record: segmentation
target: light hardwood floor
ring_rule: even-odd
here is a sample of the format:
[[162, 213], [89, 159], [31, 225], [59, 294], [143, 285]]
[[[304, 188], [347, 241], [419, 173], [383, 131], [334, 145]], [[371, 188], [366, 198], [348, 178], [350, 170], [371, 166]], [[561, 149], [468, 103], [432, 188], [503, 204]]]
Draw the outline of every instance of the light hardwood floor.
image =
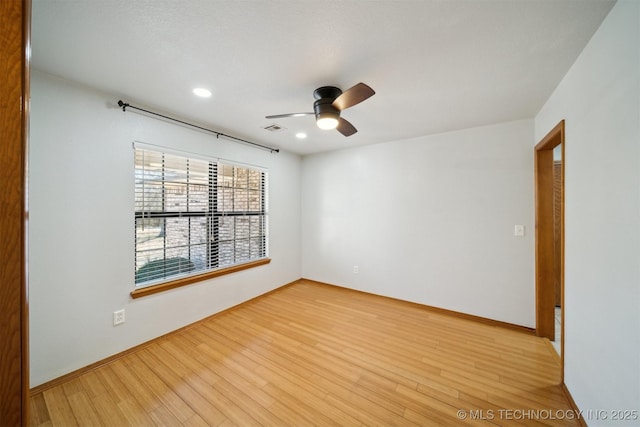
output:
[[150, 426], [157, 425], [180, 426], [233, 425], [242, 426], [397, 426], [476, 425], [577, 426], [559, 383], [559, 359], [547, 341], [525, 333], [445, 315], [417, 305], [303, 280], [200, 322], [66, 382], [31, 396], [31, 426]]

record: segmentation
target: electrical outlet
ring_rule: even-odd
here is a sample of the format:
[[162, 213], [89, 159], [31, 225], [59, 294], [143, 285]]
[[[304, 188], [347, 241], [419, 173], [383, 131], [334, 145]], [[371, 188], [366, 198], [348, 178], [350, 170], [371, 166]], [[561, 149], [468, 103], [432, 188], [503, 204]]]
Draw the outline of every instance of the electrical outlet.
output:
[[113, 324], [114, 326], [122, 324], [125, 322], [125, 311], [126, 310], [122, 309], [113, 312]]
[[353, 268], [353, 272], [354, 274], [358, 274], [359, 272], [359, 268], [358, 266], [354, 266]]

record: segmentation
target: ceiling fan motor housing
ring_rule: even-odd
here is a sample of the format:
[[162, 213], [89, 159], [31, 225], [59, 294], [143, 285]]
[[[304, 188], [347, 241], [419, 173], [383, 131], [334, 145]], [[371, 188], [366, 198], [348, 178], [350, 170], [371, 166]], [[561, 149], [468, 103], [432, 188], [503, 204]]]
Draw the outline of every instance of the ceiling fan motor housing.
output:
[[313, 95], [316, 100], [320, 100], [326, 98], [331, 98], [331, 103], [335, 99], [342, 94], [342, 90], [336, 87], [330, 86], [323, 86], [314, 90]]
[[314, 109], [316, 120], [323, 118], [333, 118], [338, 121], [340, 115], [340, 111], [332, 105], [333, 101], [343, 93], [339, 88], [331, 86], [324, 86], [315, 90], [313, 94], [316, 100], [314, 103]]
[[337, 120], [340, 116], [340, 111], [332, 105], [333, 99], [324, 98], [326, 99], [315, 100], [314, 105], [314, 110], [316, 118], [317, 119], [323, 118], [327, 118], [331, 117]]

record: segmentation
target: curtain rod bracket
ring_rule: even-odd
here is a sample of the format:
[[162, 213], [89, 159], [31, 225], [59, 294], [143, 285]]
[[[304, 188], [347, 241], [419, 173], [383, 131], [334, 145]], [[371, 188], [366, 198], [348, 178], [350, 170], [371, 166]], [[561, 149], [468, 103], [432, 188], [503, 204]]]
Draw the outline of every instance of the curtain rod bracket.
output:
[[118, 106], [121, 107], [123, 112], [126, 112], [126, 108], [130, 108], [134, 109], [166, 119], [202, 130], [212, 133], [216, 134], [216, 139], [218, 139], [222, 136], [229, 139], [248, 144], [270, 151], [270, 153], [279, 153], [279, 149], [270, 147], [253, 142], [229, 135], [210, 129], [181, 120], [168, 116], [151, 111], [138, 107], [133, 106], [120, 100], [118, 102]]
[[129, 107], [129, 105], [128, 103], [124, 103], [121, 99], [120, 101], [119, 99], [118, 104], [122, 109], [123, 112], [125, 112], [127, 107]]

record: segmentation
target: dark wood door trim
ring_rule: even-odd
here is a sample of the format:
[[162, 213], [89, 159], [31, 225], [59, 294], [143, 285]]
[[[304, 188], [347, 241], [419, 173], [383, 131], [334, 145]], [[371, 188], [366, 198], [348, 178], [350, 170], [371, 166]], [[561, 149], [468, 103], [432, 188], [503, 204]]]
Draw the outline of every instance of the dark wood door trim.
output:
[[[565, 124], [563, 120], [550, 131], [535, 147], [535, 207], [536, 229], [535, 241], [536, 273], [536, 334], [554, 340], [554, 317], [555, 297], [554, 268], [555, 264], [553, 202], [553, 180], [554, 168], [553, 151], [560, 144], [563, 165], [561, 171], [561, 214], [560, 222], [561, 234], [560, 275], [562, 324], [564, 329], [564, 228], [564, 210], [565, 202], [564, 179], [566, 162], [565, 153]], [[562, 365], [564, 368], [564, 333], [561, 333], [561, 353]]]
[[24, 426], [28, 424], [29, 371], [28, 362], [28, 317], [26, 259], [27, 206], [26, 195], [29, 86], [29, 57], [31, 4], [30, 0], [2, 0], [0, 4], [0, 68], [4, 80], [0, 86], [0, 234], [2, 241], [0, 245], [0, 333], [1, 350], [0, 355], [0, 425]]

